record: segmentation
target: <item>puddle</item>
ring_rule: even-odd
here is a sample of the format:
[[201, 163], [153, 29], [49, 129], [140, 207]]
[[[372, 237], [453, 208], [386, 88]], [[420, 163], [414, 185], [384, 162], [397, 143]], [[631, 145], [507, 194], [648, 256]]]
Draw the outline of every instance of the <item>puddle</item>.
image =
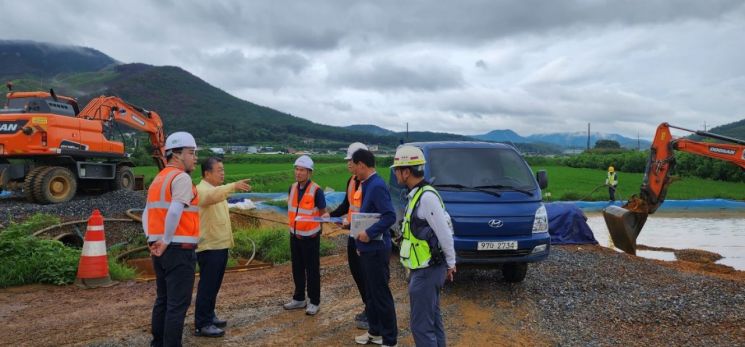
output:
[[[715, 263], [731, 266], [738, 270], [745, 270], [745, 213], [741, 212], [715, 213], [674, 213], [670, 212], [650, 215], [636, 242], [651, 247], [662, 247], [678, 249], [690, 248], [703, 250], [720, 254], [723, 258]], [[588, 223], [600, 245], [607, 247], [611, 244], [608, 230], [601, 213], [587, 213]], [[672, 252], [644, 250], [638, 250], [637, 254], [643, 257], [671, 261], [676, 259]]]

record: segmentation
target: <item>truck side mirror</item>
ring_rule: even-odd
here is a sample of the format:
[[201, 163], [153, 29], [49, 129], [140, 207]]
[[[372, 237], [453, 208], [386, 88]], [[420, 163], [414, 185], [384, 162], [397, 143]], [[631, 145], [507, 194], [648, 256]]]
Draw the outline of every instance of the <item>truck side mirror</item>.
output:
[[548, 179], [547, 172], [544, 170], [539, 170], [536, 174], [536, 178], [540, 188], [544, 189], [548, 187]]

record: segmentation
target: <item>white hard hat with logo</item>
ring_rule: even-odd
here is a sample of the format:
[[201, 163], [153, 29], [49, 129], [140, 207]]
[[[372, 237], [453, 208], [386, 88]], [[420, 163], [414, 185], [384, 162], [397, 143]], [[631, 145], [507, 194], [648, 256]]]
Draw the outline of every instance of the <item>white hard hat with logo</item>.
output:
[[185, 148], [185, 147], [197, 149], [196, 141], [192, 135], [186, 132], [175, 132], [168, 136], [166, 140], [165, 150], [170, 150], [178, 148]]
[[347, 150], [347, 154], [346, 155], [345, 160], [351, 160], [353, 155], [356, 151], [361, 149], [368, 150], [368, 147], [364, 144], [360, 142], [355, 142], [351, 144], [350, 144]]
[[394, 167], [417, 166], [425, 164], [426, 162], [424, 155], [420, 148], [413, 146], [407, 145], [403, 145], [398, 148], [395, 153], [392, 168]]
[[312, 171], [314, 169], [314, 165], [313, 161], [310, 157], [306, 155], [303, 155], [296, 159], [294, 166], [299, 167], [305, 168]]

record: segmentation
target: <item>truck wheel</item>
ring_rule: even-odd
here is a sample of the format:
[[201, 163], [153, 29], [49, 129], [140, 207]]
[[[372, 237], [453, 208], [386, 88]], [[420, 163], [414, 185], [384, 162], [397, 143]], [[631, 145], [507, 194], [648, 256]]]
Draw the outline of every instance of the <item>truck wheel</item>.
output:
[[522, 282], [526, 275], [528, 267], [528, 263], [505, 263], [502, 268], [502, 272], [504, 277], [507, 282], [511, 283], [515, 283]]
[[131, 168], [127, 166], [118, 166], [116, 174], [113, 184], [112, 190], [133, 190], [135, 181], [134, 175]]
[[34, 193], [34, 180], [38, 177], [39, 173], [49, 167], [45, 166], [37, 166], [30, 170], [26, 175], [24, 179], [23, 187], [23, 191], [24, 195], [28, 201], [33, 202], [38, 202]]
[[41, 172], [37, 180], [35, 180], [35, 189], [38, 194], [39, 202], [43, 204], [54, 203], [59, 203], [69, 201], [75, 194], [77, 190], [77, 180], [73, 173], [67, 168], [55, 166]]

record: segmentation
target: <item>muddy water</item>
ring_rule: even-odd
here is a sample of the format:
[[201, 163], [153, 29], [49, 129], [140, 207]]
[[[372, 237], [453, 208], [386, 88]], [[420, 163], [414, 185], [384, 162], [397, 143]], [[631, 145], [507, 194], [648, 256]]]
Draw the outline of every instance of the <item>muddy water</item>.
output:
[[[667, 212], [650, 215], [638, 238], [636, 243], [654, 247], [664, 247], [678, 249], [693, 248], [717, 253], [724, 257], [716, 263], [734, 267], [739, 270], [745, 270], [745, 212], [706, 213], [678, 212]], [[600, 245], [608, 247], [611, 243], [609, 233], [601, 213], [587, 213], [588, 223]], [[665, 260], [675, 260], [674, 254], [670, 252], [654, 251], [638, 251], [637, 255], [644, 257]]]

